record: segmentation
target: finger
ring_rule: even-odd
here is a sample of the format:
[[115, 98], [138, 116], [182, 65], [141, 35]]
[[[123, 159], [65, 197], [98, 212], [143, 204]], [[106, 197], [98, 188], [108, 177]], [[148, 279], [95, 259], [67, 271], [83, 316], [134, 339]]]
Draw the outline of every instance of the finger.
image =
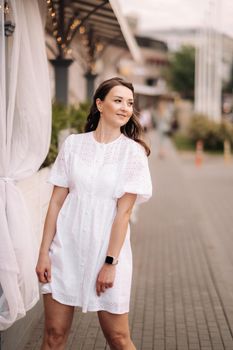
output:
[[97, 282], [97, 295], [100, 296], [102, 292], [103, 294], [105, 291], [105, 285], [103, 283], [99, 282]]
[[102, 284], [101, 287], [101, 292], [104, 293], [105, 291], [105, 284]]
[[100, 295], [100, 285], [98, 281], [97, 280], [96, 287], [96, 292], [99, 297]]
[[51, 282], [51, 268], [48, 268], [46, 272], [46, 277], [48, 282]]
[[47, 280], [43, 272], [39, 272], [38, 275], [39, 282], [44, 283], [48, 282], [47, 281]]
[[42, 273], [40, 271], [36, 270], [36, 273], [39, 280]]
[[50, 282], [48, 280], [47, 270], [43, 271], [37, 271], [37, 275], [39, 280], [39, 282], [44, 283]]

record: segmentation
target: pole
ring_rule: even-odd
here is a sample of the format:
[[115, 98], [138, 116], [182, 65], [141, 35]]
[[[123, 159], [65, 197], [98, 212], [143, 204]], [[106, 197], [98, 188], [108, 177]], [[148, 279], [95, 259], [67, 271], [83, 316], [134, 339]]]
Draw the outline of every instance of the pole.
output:
[[89, 71], [85, 73], [86, 83], [87, 84], [86, 87], [86, 96], [88, 100], [91, 100], [93, 96], [94, 92], [94, 83], [97, 76], [97, 74], [95, 74], [90, 71]]
[[50, 61], [54, 68], [55, 74], [55, 98], [56, 102], [66, 105], [68, 104], [68, 87], [69, 79], [68, 74], [69, 70], [68, 69], [71, 64], [72, 64], [73, 60], [72, 59], [68, 59], [56, 58], [58, 59], [54, 59], [50, 60]]
[[213, 118], [212, 113], [213, 83], [212, 69], [213, 61], [212, 38], [213, 38], [212, 17], [212, 8], [213, 4], [210, 0], [209, 7], [209, 13], [208, 11], [209, 22], [206, 29], [206, 52], [207, 50], [206, 59], [206, 85], [207, 89], [206, 94], [206, 115], [207, 115], [209, 119]]
[[219, 122], [221, 121], [221, 105], [222, 75], [222, 45], [221, 22], [221, 0], [215, 0], [214, 18], [215, 28], [214, 39], [213, 37], [214, 43], [213, 57], [214, 63], [214, 78], [215, 78], [213, 86], [213, 117], [214, 121]]
[[221, 22], [221, 0], [209, 0], [208, 5], [208, 9], [205, 13], [203, 27], [200, 33], [199, 40], [196, 41], [195, 70], [195, 111], [204, 115], [217, 122], [221, 122], [221, 99], [222, 77], [222, 45]]
[[200, 73], [200, 66], [201, 68], [200, 61], [200, 43], [201, 37], [200, 39], [201, 32], [199, 29], [196, 34], [195, 41], [195, 77], [194, 102], [194, 108], [196, 113], [200, 113], [200, 78], [201, 80]]

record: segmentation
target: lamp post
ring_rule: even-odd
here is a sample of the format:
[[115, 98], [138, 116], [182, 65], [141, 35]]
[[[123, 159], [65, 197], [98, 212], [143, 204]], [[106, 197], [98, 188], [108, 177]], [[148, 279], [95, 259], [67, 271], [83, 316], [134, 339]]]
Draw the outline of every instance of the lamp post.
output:
[[67, 105], [68, 103], [68, 73], [69, 73], [68, 69], [71, 64], [72, 64], [73, 60], [71, 59], [67, 59], [59, 57], [55, 59], [51, 59], [50, 61], [54, 68], [55, 74], [55, 90], [56, 102], [63, 103], [61, 104]]
[[90, 70], [86, 72], [84, 76], [85, 76], [86, 80], [86, 95], [88, 100], [91, 100], [93, 96], [94, 90], [94, 83], [97, 76], [97, 74], [92, 73]]

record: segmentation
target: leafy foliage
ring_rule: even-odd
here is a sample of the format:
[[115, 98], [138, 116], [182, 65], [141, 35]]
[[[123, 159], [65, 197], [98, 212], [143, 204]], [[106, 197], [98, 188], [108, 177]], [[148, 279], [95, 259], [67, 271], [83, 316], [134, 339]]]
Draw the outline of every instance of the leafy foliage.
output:
[[52, 110], [52, 127], [51, 142], [49, 151], [47, 157], [40, 168], [48, 166], [54, 162], [58, 153], [58, 136], [60, 131], [64, 129], [70, 129], [72, 133], [83, 132], [90, 106], [89, 102], [84, 102], [79, 104], [78, 108], [74, 106], [67, 107], [63, 105], [59, 104], [54, 104]]
[[176, 148], [179, 150], [184, 150], [189, 151], [187, 150], [194, 151], [195, 149], [195, 144], [190, 138], [187, 134], [180, 132], [176, 132], [172, 135], [172, 139], [175, 144]]
[[192, 119], [189, 127], [189, 131], [188, 135], [194, 144], [199, 140], [203, 140], [205, 149], [210, 150], [222, 150], [224, 141], [228, 140], [233, 147], [233, 125], [226, 121], [222, 121], [221, 123], [217, 123], [208, 119], [206, 116], [200, 115], [194, 115]]
[[195, 51], [194, 47], [190, 46], [183, 46], [180, 50], [175, 53], [174, 54], [171, 60], [169, 74], [167, 74], [168, 81], [172, 88], [176, 91], [180, 93], [182, 97], [193, 100], [194, 96], [194, 78], [195, 72], [194, 74], [195, 68]]

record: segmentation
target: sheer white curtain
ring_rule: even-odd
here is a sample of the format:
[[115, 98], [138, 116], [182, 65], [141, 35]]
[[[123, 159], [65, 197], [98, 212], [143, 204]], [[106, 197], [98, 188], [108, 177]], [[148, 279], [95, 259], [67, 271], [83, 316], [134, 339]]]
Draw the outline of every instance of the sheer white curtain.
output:
[[45, 46], [44, 29], [42, 23], [41, 13], [38, 6], [37, 0], [10, 0], [11, 11], [10, 15], [15, 24], [15, 32], [11, 38], [4, 37], [4, 1], [0, 0], [1, 7], [0, 12], [0, 330], [8, 328], [38, 301], [38, 285], [35, 273], [35, 267], [37, 255], [37, 240], [30, 224], [30, 214], [27, 209], [22, 195], [17, 186], [17, 181], [28, 177], [37, 171], [44, 159], [48, 151], [50, 141], [51, 115], [51, 104], [49, 78]]

